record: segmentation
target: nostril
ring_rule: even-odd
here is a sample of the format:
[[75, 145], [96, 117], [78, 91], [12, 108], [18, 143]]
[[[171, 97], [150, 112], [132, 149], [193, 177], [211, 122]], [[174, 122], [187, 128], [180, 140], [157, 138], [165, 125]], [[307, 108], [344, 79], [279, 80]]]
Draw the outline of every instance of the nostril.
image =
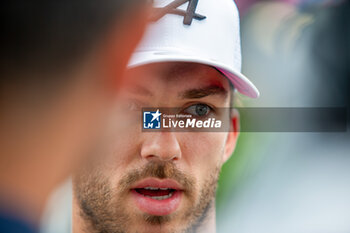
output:
[[144, 157], [147, 159], [152, 159], [158, 157], [154, 155], [148, 155]]
[[179, 160], [179, 156], [175, 155], [172, 156], [168, 155], [164, 155], [160, 154], [158, 155], [150, 155], [142, 157], [145, 158], [147, 160], [154, 160], [169, 161], [175, 161]]

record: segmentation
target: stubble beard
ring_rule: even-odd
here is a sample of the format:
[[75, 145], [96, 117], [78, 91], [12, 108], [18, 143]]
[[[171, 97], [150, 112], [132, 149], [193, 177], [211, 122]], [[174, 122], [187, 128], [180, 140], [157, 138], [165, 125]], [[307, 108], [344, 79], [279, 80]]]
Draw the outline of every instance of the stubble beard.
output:
[[[86, 233], [142, 233], [142, 231], [131, 232], [129, 227], [132, 222], [132, 218], [123, 207], [125, 195], [129, 192], [130, 185], [137, 181], [146, 177], [153, 177], [161, 179], [173, 179], [180, 183], [184, 188], [184, 194], [188, 199], [190, 203], [198, 203], [189, 206], [185, 213], [181, 216], [177, 214], [162, 216], [156, 216], [147, 214], [143, 214], [144, 224], [147, 224], [158, 227], [160, 232], [173, 233], [197, 233], [198, 229], [205, 221], [210, 210], [215, 207], [214, 203], [220, 167], [217, 167], [211, 171], [208, 177], [205, 181], [199, 193], [197, 199], [192, 191], [195, 186], [195, 179], [178, 170], [174, 164], [170, 162], [151, 162], [143, 168], [134, 170], [125, 175], [120, 181], [117, 188], [113, 188], [108, 179], [100, 171], [96, 166], [93, 170], [87, 170], [74, 177], [74, 190], [80, 211], [80, 216], [85, 222], [84, 229]], [[173, 229], [169, 229], [165, 230], [164, 226], [176, 218], [181, 218], [181, 223]]]

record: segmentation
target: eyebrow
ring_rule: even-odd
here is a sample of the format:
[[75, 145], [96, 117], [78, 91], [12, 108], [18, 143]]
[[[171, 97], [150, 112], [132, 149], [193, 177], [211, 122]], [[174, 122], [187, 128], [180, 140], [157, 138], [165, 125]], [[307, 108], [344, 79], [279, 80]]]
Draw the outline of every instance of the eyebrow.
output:
[[203, 88], [191, 89], [190, 89], [180, 93], [179, 96], [184, 99], [195, 99], [202, 98], [213, 95], [219, 95], [225, 98], [227, 97], [228, 93], [228, 91], [224, 88], [220, 86], [215, 85], [211, 85]]

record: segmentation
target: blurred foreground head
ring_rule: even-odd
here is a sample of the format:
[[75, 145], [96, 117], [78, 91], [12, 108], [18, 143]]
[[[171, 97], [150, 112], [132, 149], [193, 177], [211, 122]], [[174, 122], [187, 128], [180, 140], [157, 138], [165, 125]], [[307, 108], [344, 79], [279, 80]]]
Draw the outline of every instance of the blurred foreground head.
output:
[[32, 221], [36, 221], [47, 196], [53, 187], [67, 176], [76, 165], [86, 151], [95, 146], [97, 137], [102, 129], [125, 68], [131, 54], [142, 35], [147, 17], [146, 0], [63, 0], [57, 1], [7, 0], [1, 4], [0, 13], [1, 30], [0, 45], [0, 72], [1, 76], [0, 87], [0, 124], [1, 128], [0, 139], [0, 211], [15, 215], [22, 215]]

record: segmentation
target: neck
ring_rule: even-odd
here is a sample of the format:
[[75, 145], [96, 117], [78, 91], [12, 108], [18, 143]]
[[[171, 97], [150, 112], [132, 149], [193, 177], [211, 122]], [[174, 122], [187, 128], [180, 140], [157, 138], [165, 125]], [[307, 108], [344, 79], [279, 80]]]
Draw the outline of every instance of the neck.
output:
[[83, 229], [87, 229], [87, 225], [88, 225], [81, 216], [80, 211], [81, 213], [75, 194], [73, 190], [72, 208], [72, 233], [91, 233], [86, 231]]
[[213, 202], [209, 205], [205, 215], [203, 216], [205, 216], [197, 227], [194, 232], [197, 233], [216, 233], [216, 215], [215, 200], [213, 200]]

